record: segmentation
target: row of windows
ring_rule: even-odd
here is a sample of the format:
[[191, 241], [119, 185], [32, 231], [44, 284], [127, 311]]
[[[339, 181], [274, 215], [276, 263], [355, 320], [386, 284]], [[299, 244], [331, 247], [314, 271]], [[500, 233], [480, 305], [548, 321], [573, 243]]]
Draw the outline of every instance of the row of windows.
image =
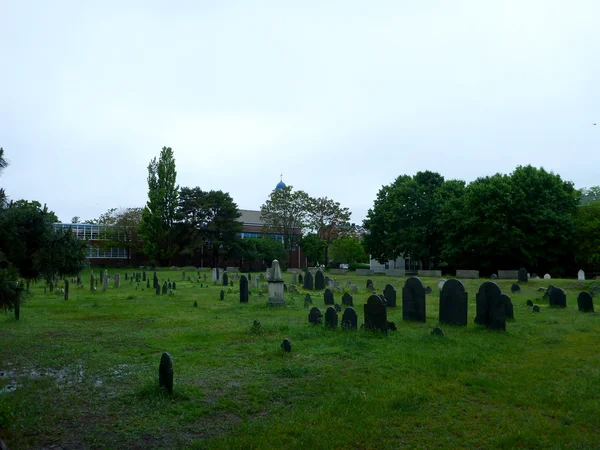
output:
[[243, 239], [246, 238], [255, 238], [268, 237], [279, 241], [283, 243], [284, 239], [284, 235], [282, 234], [266, 234], [264, 235], [260, 233], [254, 232], [242, 232], [237, 235]]
[[102, 248], [91, 246], [86, 247], [86, 255], [88, 259], [99, 258], [127, 259], [127, 249], [122, 247]]
[[70, 228], [76, 236], [78, 240], [106, 240], [108, 239], [121, 240], [127, 237], [122, 228], [109, 226], [85, 224], [54, 224], [54, 228], [66, 230]]

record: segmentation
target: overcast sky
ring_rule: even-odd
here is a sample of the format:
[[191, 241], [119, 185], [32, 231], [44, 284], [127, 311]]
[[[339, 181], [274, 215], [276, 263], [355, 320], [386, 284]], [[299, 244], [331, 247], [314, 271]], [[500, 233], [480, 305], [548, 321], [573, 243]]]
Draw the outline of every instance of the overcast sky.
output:
[[401, 175], [427, 169], [468, 181], [498, 172], [510, 173], [516, 166], [530, 164], [556, 172], [580, 188], [600, 184], [600, 1], [503, 0], [441, 1], [174, 1], [54, 1], [0, 0], [0, 144], [11, 164], [0, 180], [11, 199], [37, 200], [48, 205], [64, 221], [95, 218], [111, 207], [143, 206], [147, 198], [147, 164], [166, 145], [174, 149], [180, 186], [228, 191], [241, 209], [259, 209], [283, 174], [283, 181], [314, 196], [328, 196], [350, 208], [353, 222], [362, 222], [379, 189]]

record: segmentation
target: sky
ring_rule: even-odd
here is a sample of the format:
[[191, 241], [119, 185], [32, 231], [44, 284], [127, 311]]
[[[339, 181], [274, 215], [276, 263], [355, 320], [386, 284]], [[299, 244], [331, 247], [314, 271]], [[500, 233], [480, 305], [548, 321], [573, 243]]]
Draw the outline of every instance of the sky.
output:
[[241, 209], [259, 209], [280, 179], [314, 197], [330, 197], [351, 210], [353, 223], [362, 223], [380, 188], [402, 175], [428, 170], [469, 182], [481, 176], [512, 172], [517, 166], [531, 164], [559, 174], [578, 188], [600, 185], [600, 4], [597, 0], [333, 1], [122, 1], [0, 0], [0, 143], [10, 164], [0, 179], [10, 198], [44, 202], [65, 222], [97, 218], [108, 209], [143, 206], [147, 200], [147, 165], [165, 145], [174, 149], [179, 185], [228, 192]]

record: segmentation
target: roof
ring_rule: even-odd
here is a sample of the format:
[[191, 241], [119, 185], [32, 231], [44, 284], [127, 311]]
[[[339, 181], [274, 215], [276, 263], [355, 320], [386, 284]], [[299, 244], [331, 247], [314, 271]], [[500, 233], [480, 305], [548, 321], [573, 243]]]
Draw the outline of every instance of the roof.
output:
[[265, 222], [261, 218], [261, 211], [251, 210], [239, 210], [241, 215], [238, 220], [247, 225], [251, 225], [264, 226]]

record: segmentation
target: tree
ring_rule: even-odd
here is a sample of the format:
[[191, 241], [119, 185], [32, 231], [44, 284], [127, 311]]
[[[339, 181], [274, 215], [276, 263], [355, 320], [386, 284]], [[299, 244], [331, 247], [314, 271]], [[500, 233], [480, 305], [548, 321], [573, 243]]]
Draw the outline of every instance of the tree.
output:
[[[318, 236], [324, 240], [323, 254], [317, 258], [322, 260], [326, 265], [329, 259], [328, 252], [331, 241], [343, 234], [349, 227], [349, 222], [351, 214], [348, 208], [341, 207], [340, 203], [324, 197], [325, 198], [311, 198], [309, 205], [309, 226]], [[305, 254], [307, 249], [303, 247]]]
[[364, 250], [363, 245], [357, 237], [346, 236], [335, 239], [332, 243], [330, 251], [333, 261], [349, 264], [354, 263], [363, 263], [368, 262], [368, 257]]
[[80, 217], [78, 216], [73, 216], [71, 220], [71, 224], [76, 224], [80, 223]]
[[276, 259], [280, 261], [286, 256], [286, 249], [283, 243], [279, 240], [266, 236], [259, 238], [251, 238], [247, 240], [253, 241], [256, 249], [258, 258], [257, 259], [262, 261], [263, 269], [265, 269], [271, 265], [272, 261]]
[[413, 260], [421, 260], [425, 266], [436, 263], [440, 257], [442, 240], [437, 222], [439, 201], [438, 191], [444, 186], [444, 178], [435, 172], [418, 172], [414, 177], [406, 175], [400, 176], [391, 185], [382, 187], [377, 196], [373, 208], [369, 210], [364, 225], [366, 231], [363, 242], [366, 251], [375, 259], [381, 263], [408, 254]]
[[[575, 226], [576, 246], [577, 250], [575, 259], [578, 264], [586, 267], [595, 266], [600, 264], [600, 196], [592, 199], [588, 198], [583, 201], [577, 209], [575, 215]], [[590, 191], [595, 190], [600, 191], [600, 187], [595, 187], [584, 190], [584, 195], [589, 195]]]
[[231, 251], [236, 251], [237, 236], [242, 230], [243, 224], [238, 220], [241, 215], [236, 204], [228, 193], [220, 191], [204, 191], [198, 187], [193, 188], [183, 187], [180, 192], [177, 213], [178, 227], [177, 238], [184, 253], [191, 254], [206, 245], [211, 251], [211, 265], [217, 268], [221, 257]]
[[[4, 149], [0, 147], [0, 175], [1, 175], [3, 171], [7, 166], [8, 168], [8, 161], [5, 159], [4, 154]], [[7, 198], [5, 192], [3, 188], [0, 188], [0, 208], [1, 208], [5, 207]]]
[[305, 255], [308, 259], [308, 261], [314, 265], [320, 262], [324, 262], [323, 258], [325, 254], [325, 250], [327, 245], [327, 242], [316, 234], [314, 233], [310, 233], [302, 237], [301, 244], [303, 250]]
[[106, 239], [103, 243], [104, 248], [111, 248], [116, 247], [125, 249], [128, 263], [131, 264], [131, 256], [133, 252], [141, 249], [140, 229], [141, 225], [143, 209], [139, 207], [131, 207], [129, 208], [111, 208], [93, 223], [106, 226]]
[[148, 201], [143, 211], [140, 230], [144, 243], [144, 250], [154, 261], [163, 263], [167, 262], [175, 254], [177, 250], [172, 241], [173, 236], [172, 229], [178, 204], [178, 194], [179, 188], [176, 184], [177, 173], [172, 148], [163, 146], [159, 159], [153, 158], [148, 165]]
[[[265, 229], [271, 233], [283, 235], [283, 243], [286, 251], [291, 252], [297, 245], [303, 229], [307, 227], [308, 223], [310, 203], [310, 197], [303, 191], [293, 191], [292, 185], [287, 187], [273, 191], [270, 195], [269, 199], [261, 206], [261, 218], [265, 223]], [[288, 265], [291, 265], [291, 253], [288, 253]]]

